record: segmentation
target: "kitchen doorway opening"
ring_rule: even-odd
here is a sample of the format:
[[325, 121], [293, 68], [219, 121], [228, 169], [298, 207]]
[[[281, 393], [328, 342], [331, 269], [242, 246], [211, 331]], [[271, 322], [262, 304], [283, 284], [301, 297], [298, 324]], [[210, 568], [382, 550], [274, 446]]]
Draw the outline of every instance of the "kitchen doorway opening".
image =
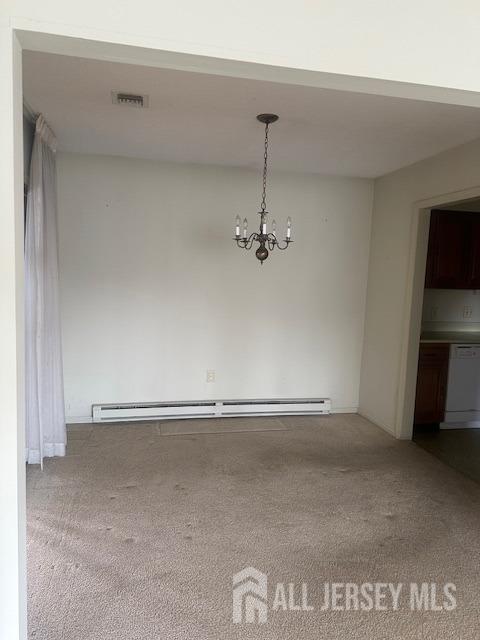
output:
[[471, 197], [460, 198], [463, 194], [438, 199], [417, 208], [415, 229], [416, 243], [412, 265], [412, 305], [410, 310], [409, 345], [405, 353], [407, 375], [404, 400], [403, 437], [410, 439], [440, 459], [480, 483], [480, 198], [477, 189], [464, 194]]

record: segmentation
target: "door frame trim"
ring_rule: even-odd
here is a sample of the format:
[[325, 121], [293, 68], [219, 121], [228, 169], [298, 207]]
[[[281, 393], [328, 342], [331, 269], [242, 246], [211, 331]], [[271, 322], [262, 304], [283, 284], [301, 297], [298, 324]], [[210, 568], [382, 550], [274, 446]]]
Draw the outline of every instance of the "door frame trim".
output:
[[480, 198], [480, 185], [465, 189], [446, 193], [416, 201], [412, 204], [412, 220], [410, 234], [410, 248], [408, 261], [407, 282], [402, 329], [401, 353], [399, 367], [399, 382], [397, 396], [395, 422], [395, 436], [400, 439], [412, 439], [416, 384], [424, 291], [430, 221], [430, 212], [432, 208], [452, 206], [473, 199]]

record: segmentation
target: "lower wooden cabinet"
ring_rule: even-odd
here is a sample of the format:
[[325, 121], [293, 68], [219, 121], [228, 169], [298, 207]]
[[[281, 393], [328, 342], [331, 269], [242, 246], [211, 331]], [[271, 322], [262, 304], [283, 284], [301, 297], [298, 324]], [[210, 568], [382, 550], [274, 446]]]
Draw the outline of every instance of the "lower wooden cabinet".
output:
[[450, 348], [448, 344], [440, 343], [421, 343], [420, 347], [416, 395], [414, 424], [429, 424], [438, 423], [444, 421], [448, 371], [449, 355]]

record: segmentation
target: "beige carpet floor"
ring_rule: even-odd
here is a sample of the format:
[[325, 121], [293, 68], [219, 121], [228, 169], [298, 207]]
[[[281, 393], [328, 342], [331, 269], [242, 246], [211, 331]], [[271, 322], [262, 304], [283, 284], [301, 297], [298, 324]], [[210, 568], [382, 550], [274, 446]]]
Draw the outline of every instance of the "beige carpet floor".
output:
[[[398, 442], [359, 416], [333, 416], [242, 420], [240, 432], [223, 433], [236, 420], [224, 421], [217, 433], [196, 433], [196, 424], [205, 430], [205, 421], [183, 423], [184, 435], [174, 435], [157, 423], [69, 427], [68, 456], [46, 460], [44, 473], [35, 467], [27, 469], [29, 637], [41, 640], [209, 640], [249, 639], [330, 640], [367, 639], [477, 640], [480, 636], [479, 586], [480, 536], [480, 487], [411, 442]], [[407, 607], [394, 611], [319, 611], [324, 582], [456, 583], [458, 607], [453, 611], [411, 611]], [[271, 607], [275, 582], [306, 583], [312, 611], [269, 611], [266, 625], [232, 624], [232, 575], [250, 564], [269, 575], [268, 601]], [[266, 431], [256, 431], [265, 419]]]

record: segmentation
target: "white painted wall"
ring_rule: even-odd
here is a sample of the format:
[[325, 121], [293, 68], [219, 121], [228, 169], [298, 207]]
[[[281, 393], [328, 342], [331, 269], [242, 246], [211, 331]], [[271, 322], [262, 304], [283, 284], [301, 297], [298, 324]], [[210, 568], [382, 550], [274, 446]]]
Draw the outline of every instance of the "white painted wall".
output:
[[[367, 275], [373, 181], [297, 174], [271, 175], [269, 206], [281, 226], [290, 213], [294, 221], [294, 243], [286, 252], [274, 252], [262, 266], [253, 255], [237, 248], [232, 241], [234, 214], [247, 215], [251, 226], [257, 225], [260, 183], [258, 171], [195, 165], [167, 164], [113, 157], [60, 154], [58, 158], [60, 265], [66, 408], [68, 417], [90, 416], [92, 403], [229, 398], [330, 396], [336, 409], [357, 408]], [[206, 383], [206, 369], [216, 370], [216, 383]]]
[[[367, 301], [366, 322], [360, 393], [360, 411], [375, 422], [398, 436], [406, 436], [403, 412], [402, 379], [402, 359], [410, 346], [405, 339], [405, 331], [409, 322], [408, 307], [412, 277], [410, 256], [416, 251], [416, 234], [411, 231], [415, 229], [417, 210], [413, 202], [443, 195], [436, 203], [460, 200], [457, 192], [480, 186], [480, 140], [453, 149], [375, 180], [375, 189]], [[421, 317], [421, 298], [416, 303], [418, 307], [416, 313]], [[408, 355], [414, 357], [413, 352]]]
[[9, 29], [2, 28], [0, 23], [0, 271], [0, 450], [1, 454], [0, 479], [0, 639], [26, 638], [26, 590], [25, 495], [24, 374], [23, 275], [23, 181], [22, 140], [21, 51], [17, 41]]
[[476, 91], [480, 90], [478, 28], [480, 17], [480, 4], [472, 0], [460, 0], [454, 3], [435, 0], [409, 0], [399, 3], [371, 0], [364, 2], [346, 0], [342, 2], [301, 0], [294, 3], [279, 3], [274, 0], [225, 2], [221, 0], [184, 1], [120, 0], [99, 2], [94, 0], [79, 2], [22, 0], [6, 1], [14, 26], [113, 42], [118, 41], [139, 46], [289, 67], [448, 87], [456, 87]]

